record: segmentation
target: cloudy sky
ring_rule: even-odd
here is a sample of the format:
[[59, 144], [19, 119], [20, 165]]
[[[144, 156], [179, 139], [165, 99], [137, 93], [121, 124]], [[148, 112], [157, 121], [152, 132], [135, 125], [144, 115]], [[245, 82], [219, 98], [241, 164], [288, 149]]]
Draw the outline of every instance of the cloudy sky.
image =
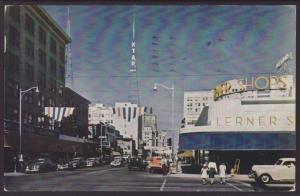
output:
[[[127, 101], [130, 87], [129, 69], [131, 62], [132, 23], [134, 14], [136, 24], [135, 31], [136, 51], [140, 105], [151, 107], [158, 116], [158, 123], [159, 129], [169, 129], [171, 122], [170, 114], [171, 100], [171, 92], [163, 89], [155, 92], [153, 88], [154, 83], [160, 83], [170, 87], [173, 83], [175, 87], [175, 127], [179, 128], [183, 113], [183, 92], [214, 88], [214, 86], [226, 80], [249, 75], [249, 74], [276, 73], [274, 64], [286, 54], [291, 52], [295, 57], [296, 39], [296, 6], [228, 6], [178, 5], [174, 6], [168, 5], [135, 6], [107, 5], [94, 5], [92, 6], [70, 6], [71, 31], [72, 43], [72, 61], [74, 80], [74, 90], [94, 103], [103, 103], [109, 106], [113, 106], [115, 102]], [[65, 31], [67, 27], [67, 14], [68, 6], [43, 6]], [[289, 62], [290, 67], [295, 67], [295, 58]]]

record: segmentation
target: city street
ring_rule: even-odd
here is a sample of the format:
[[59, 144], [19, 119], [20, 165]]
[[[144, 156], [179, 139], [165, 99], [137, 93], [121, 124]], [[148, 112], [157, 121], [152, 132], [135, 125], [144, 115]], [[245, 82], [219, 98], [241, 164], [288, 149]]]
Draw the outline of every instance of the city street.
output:
[[196, 192], [201, 191], [230, 191], [234, 192], [271, 191], [288, 191], [291, 187], [290, 185], [270, 186], [264, 189], [258, 187], [254, 181], [245, 180], [237, 178], [229, 179], [225, 185], [220, 184], [217, 177], [215, 184], [211, 185], [202, 185], [200, 178], [200, 175], [192, 174], [174, 174], [163, 176], [160, 174], [151, 174], [147, 172], [135, 171], [128, 171], [127, 167], [117, 168], [110, 168], [108, 165], [96, 168], [86, 168], [70, 171], [61, 171], [49, 173], [22, 175], [16, 176], [10, 175], [6, 175], [4, 179], [5, 187], [6, 191], [192, 191]]

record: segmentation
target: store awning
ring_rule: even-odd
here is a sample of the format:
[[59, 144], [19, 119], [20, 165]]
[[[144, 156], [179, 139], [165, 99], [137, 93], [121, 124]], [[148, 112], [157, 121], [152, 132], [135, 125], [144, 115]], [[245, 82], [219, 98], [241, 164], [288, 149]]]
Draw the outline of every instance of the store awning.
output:
[[193, 157], [193, 153], [190, 149], [190, 151], [186, 151], [180, 154], [178, 154], [179, 159], [180, 158], [189, 157]]

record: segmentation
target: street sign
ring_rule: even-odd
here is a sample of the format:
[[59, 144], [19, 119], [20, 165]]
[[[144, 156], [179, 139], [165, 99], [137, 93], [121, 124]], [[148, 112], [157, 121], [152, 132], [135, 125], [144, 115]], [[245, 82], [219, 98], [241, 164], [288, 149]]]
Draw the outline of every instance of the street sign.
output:
[[99, 136], [98, 138], [106, 139], [108, 137], [104, 136]]

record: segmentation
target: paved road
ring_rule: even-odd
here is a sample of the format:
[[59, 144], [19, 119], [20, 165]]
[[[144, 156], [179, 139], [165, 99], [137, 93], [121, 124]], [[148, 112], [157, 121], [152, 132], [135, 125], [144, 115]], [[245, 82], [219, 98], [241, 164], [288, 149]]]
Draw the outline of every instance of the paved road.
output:
[[[241, 191], [245, 192], [260, 191], [266, 191], [255, 186], [255, 182], [254, 184], [229, 179], [227, 183], [223, 185], [217, 182], [212, 185], [202, 185], [200, 178], [196, 175], [189, 175], [175, 174], [164, 176], [160, 174], [151, 174], [147, 172], [133, 171], [128, 171], [126, 167], [120, 168], [110, 168], [108, 165], [96, 168], [87, 168], [70, 171], [62, 171], [47, 173], [16, 176], [5, 176], [4, 181], [6, 190], [11, 191], [235, 191], [233, 192]], [[287, 191], [284, 189], [278, 189], [280, 190]]]

